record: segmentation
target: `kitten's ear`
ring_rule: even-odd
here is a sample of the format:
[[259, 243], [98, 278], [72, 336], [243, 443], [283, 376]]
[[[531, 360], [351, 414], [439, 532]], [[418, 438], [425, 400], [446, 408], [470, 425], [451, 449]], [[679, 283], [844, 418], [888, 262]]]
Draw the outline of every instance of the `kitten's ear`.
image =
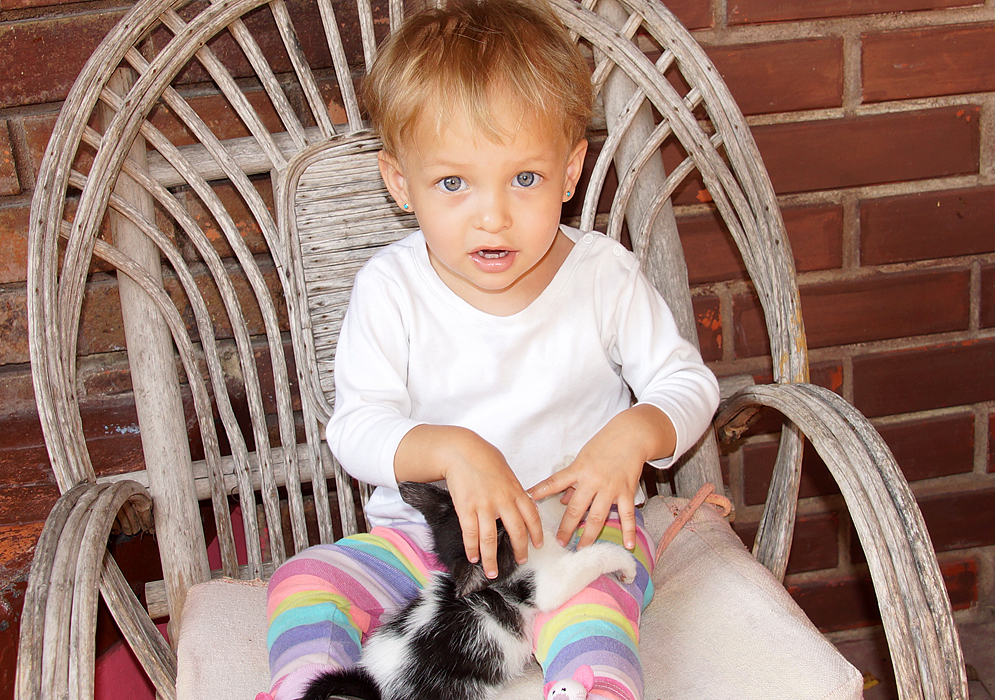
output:
[[481, 590], [488, 587], [492, 582], [488, 580], [480, 564], [474, 564], [465, 559], [458, 561], [453, 565], [451, 572], [458, 597], [462, 597]]
[[433, 484], [410, 482], [402, 482], [397, 485], [403, 500], [427, 517], [437, 512], [442, 512], [447, 504], [452, 508], [452, 500], [447, 491], [439, 486]]

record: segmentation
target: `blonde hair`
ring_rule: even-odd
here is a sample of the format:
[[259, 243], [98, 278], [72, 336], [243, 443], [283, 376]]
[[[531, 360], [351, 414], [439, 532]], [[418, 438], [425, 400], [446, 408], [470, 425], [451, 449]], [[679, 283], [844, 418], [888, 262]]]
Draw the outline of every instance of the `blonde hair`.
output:
[[588, 65], [561, 22], [545, 0], [451, 0], [442, 8], [424, 10], [408, 17], [383, 47], [363, 86], [364, 104], [387, 153], [398, 157], [402, 143], [420, 119], [434, 113], [438, 132], [455, 113], [463, 115], [495, 142], [503, 138], [493, 114], [496, 95], [511, 100], [523, 109], [523, 121], [533, 109], [546, 127], [562, 123], [563, 133], [571, 145], [583, 138], [591, 117], [593, 96]]

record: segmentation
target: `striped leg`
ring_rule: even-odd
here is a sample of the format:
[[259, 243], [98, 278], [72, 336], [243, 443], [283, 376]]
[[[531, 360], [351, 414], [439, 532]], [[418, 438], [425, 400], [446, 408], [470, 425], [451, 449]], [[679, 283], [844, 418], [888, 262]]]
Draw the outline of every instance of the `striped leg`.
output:
[[[534, 640], [536, 657], [542, 666], [547, 684], [573, 677], [582, 666], [591, 667], [594, 678], [589, 697], [610, 700], [642, 700], [643, 676], [638, 654], [639, 619], [642, 611], [652, 598], [653, 545], [651, 539], [643, 528], [641, 514], [637, 510], [637, 545], [634, 555], [637, 561], [637, 577], [631, 584], [622, 584], [612, 576], [603, 576], [556, 611], [540, 614], [536, 621]], [[614, 511], [598, 539], [621, 545], [621, 527]]]
[[390, 528], [376, 527], [370, 533], [345, 538], [334, 544], [311, 547], [284, 563], [269, 582], [267, 611], [269, 627], [267, 642], [272, 681], [271, 693], [275, 700], [298, 698], [312, 679], [322, 672], [351, 666], [358, 662], [363, 641], [379, 626], [384, 616], [410, 601], [426, 583], [431, 572], [441, 568], [430, 550], [431, 536], [426, 524], [403, 523]]

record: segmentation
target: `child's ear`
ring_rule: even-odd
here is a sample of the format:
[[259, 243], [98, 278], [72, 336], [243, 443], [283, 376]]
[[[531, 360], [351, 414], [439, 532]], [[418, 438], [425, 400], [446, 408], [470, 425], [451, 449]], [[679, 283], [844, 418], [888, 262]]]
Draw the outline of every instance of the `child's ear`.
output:
[[381, 150], [378, 154], [378, 166], [385, 185], [398, 206], [410, 211], [410, 201], [406, 185], [406, 180], [400, 163], [397, 158]]
[[584, 163], [589, 142], [585, 139], [581, 139], [574, 147], [569, 156], [567, 162], [565, 188], [567, 192], [576, 193], [577, 184], [583, 172]]

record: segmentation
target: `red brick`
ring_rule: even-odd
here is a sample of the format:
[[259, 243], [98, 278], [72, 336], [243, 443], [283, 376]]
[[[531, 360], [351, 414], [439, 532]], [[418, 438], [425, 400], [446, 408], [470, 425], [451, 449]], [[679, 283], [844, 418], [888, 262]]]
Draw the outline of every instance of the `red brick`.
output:
[[[747, 444], [743, 449], [743, 496], [745, 505], [758, 505], [766, 503], [778, 447], [777, 441], [764, 441], [766, 442]], [[829, 470], [810, 442], [806, 442], [803, 453], [802, 472], [798, 497], [803, 498], [840, 494], [840, 490]]]
[[798, 582], [793, 582], [790, 578], [785, 582], [788, 591], [809, 618], [823, 633], [867, 626], [879, 623], [880, 617], [872, 584], [868, 575], [857, 578], [838, 577]]
[[[786, 582], [788, 591], [813, 623], [824, 633], [861, 627], [879, 623], [880, 617], [873, 586], [869, 574], [853, 577], [840, 577], [794, 581], [789, 578]], [[978, 600], [978, 562], [972, 559], [941, 564], [940, 570], [954, 609], [965, 609]]]
[[109, 401], [102, 397], [82, 403], [80, 408], [84, 432], [91, 461], [98, 476], [125, 473], [144, 469], [144, 455], [142, 450], [140, 433], [134, 406], [129, 397]]
[[878, 431], [889, 447], [908, 481], [914, 481], [971, 472], [974, 465], [974, 417], [972, 413], [954, 414], [876, 426]]
[[0, 407], [0, 420], [34, 412], [36, 408], [30, 369], [27, 365], [0, 365], [0, 396], [4, 397]]
[[76, 1], [74, 0], [4, 0], [3, 9], [23, 9], [39, 7], [50, 7], [66, 5]]
[[[881, 274], [865, 279], [803, 286], [801, 291], [802, 310], [809, 347], [815, 348], [921, 335], [966, 329], [969, 323], [969, 272], [965, 270], [935, 271]], [[739, 295], [734, 300], [736, 357], [754, 356], [770, 353], [758, 299], [751, 295]]]
[[[133, 400], [129, 397], [99, 397], [83, 401], [80, 405], [81, 419], [91, 461], [98, 475], [118, 474], [143, 469], [144, 461]], [[0, 453], [0, 473], [5, 475], [5, 485], [42, 485], [55, 483], [40, 423], [35, 412], [31, 411], [0, 420], [0, 431], [4, 436], [4, 443]]]
[[14, 698], [15, 672], [17, 663], [21, 613], [26, 585], [26, 571], [18, 576], [3, 580], [0, 590], [0, 628], [4, 629], [0, 637], [0, 693], [6, 698]]
[[741, 110], [746, 114], [758, 114], [838, 107], [842, 105], [843, 73], [843, 43], [840, 38], [832, 37], [732, 46], [718, 46], [707, 48], [707, 53], [725, 80]]
[[771, 2], [767, 0], [739, 0], [729, 6], [728, 19], [731, 24], [738, 24], [809, 19], [924, 10], [967, 6], [979, 4], [978, 0], [792, 0], [788, 2]]
[[33, 171], [38, 172], [47, 146], [53, 132], [58, 115], [52, 114], [32, 116], [25, 117], [23, 121], [25, 136], [28, 148], [28, 153]]
[[0, 527], [0, 582], [5, 583], [25, 575], [30, 566], [37, 540], [40, 535], [43, 526], [42, 522], [34, 522]]
[[990, 401], [995, 397], [995, 340], [989, 339], [875, 354], [853, 358], [853, 378], [854, 404], [861, 412], [870, 417], [911, 412]]
[[43, 522], [59, 497], [59, 491], [56, 485], [53, 483], [45, 485], [40, 484], [34, 485], [7, 487], [0, 489], [0, 526], [14, 525]]
[[988, 187], [895, 196], [862, 201], [860, 205], [860, 235], [861, 263], [867, 265], [884, 264], [958, 256], [977, 255], [995, 252], [995, 239], [991, 223], [995, 218], [995, 188]]
[[0, 120], [0, 196], [19, 194], [21, 190], [10, 140], [8, 120]]
[[23, 282], [26, 278], [26, 271], [28, 246], [29, 204], [20, 204], [7, 207], [0, 208], [0, 284], [6, 283]]
[[706, 297], [693, 297], [692, 302], [694, 315], [697, 322], [698, 340], [703, 359], [707, 362], [722, 360], [722, 330], [720, 304], [719, 298], [712, 296]]
[[988, 473], [995, 473], [995, 412], [989, 416], [988, 427], [988, 439], [989, 443], [988, 458]]
[[81, 316], [82, 320], [78, 343], [78, 352], [82, 355], [125, 350], [125, 341], [119, 296], [116, 281], [112, 279], [105, 279], [97, 282], [89, 282], [82, 304]]
[[[991, 516], [995, 498], [995, 488], [990, 487], [982, 490], [957, 492], [918, 498], [917, 502], [927, 527], [932, 545], [937, 553], [995, 545], [995, 520]], [[862, 563], [867, 560], [854, 531], [852, 538], [851, 556], [855, 562]]]
[[[248, 280], [240, 270], [234, 271], [229, 270], [230, 278], [250, 335], [257, 335], [265, 332], [265, 328], [255, 295]], [[212, 280], [205, 274], [195, 276], [214, 326], [214, 333], [217, 339], [232, 338], [231, 326], [221, 298]], [[289, 327], [286, 306], [283, 300], [283, 291], [277, 271], [270, 260], [259, 264], [261, 273], [267, 286], [267, 293], [274, 303], [280, 328], [285, 330]], [[186, 322], [188, 331], [194, 339], [199, 337], [192, 308], [186, 303], [185, 295], [179, 283], [174, 279], [167, 279], [164, 284], [180, 311]]]
[[[839, 562], [838, 530], [839, 520], [837, 513], [822, 514], [797, 517], [786, 572], [790, 574], [836, 568]], [[735, 531], [748, 548], [752, 548], [758, 528], [755, 524], [745, 525], [736, 524]]]
[[6, 107], [59, 101], [65, 98], [82, 67], [100, 41], [123, 14], [120, 10], [14, 23], [0, 26], [0, 44], [4, 49], [0, 54], [0, 104]]
[[713, 26], [713, 19], [710, 0], [669, 0], [666, 4], [667, 9], [674, 13], [684, 26], [690, 29], [704, 28]]
[[133, 388], [131, 382], [130, 371], [125, 354], [121, 353], [116, 355], [114, 360], [101, 361], [96, 368], [88, 366], [87, 371], [81, 372], [78, 380], [82, 387], [82, 395], [87, 396], [111, 396], [132, 392]]
[[990, 69], [995, 60], [995, 23], [934, 27], [865, 34], [862, 38], [862, 60], [863, 98], [865, 102], [871, 102], [991, 91], [995, 90], [995, 73]]
[[[213, 184], [212, 190], [236, 224], [238, 230], [252, 254], [263, 254], [268, 252], [268, 247], [259, 226], [242, 197], [230, 182]], [[229, 258], [235, 256], [225, 236], [207, 207], [191, 191], [179, 194], [180, 200], [184, 201], [188, 210], [212, 243], [220, 256], [224, 258]], [[252, 182], [266, 205], [271, 216], [275, 217], [272, 188], [269, 179], [259, 179]], [[184, 256], [190, 261], [200, 256], [189, 244]]]
[[[217, 137], [222, 140], [250, 136], [249, 132], [227, 99], [218, 94], [186, 98], [188, 103]], [[149, 116], [149, 121], [158, 128], [176, 145], [185, 145], [198, 142], [182, 122], [165, 106], [160, 104], [153, 109]], [[245, 96], [268, 130], [272, 133], [286, 131], [265, 92], [260, 89], [245, 91]]]
[[[337, 82], [330, 79], [318, 81], [318, 87], [331, 122], [336, 125], [345, 125], [348, 121], [343, 99]], [[357, 93], [361, 93], [359, 81], [354, 81], [354, 87]]]
[[27, 325], [27, 314], [25, 294], [23, 289], [10, 288], [0, 290], [0, 365], [24, 363], [28, 362]]
[[[725, 225], [716, 212], [678, 219], [691, 284], [699, 284], [745, 278], [746, 274], [740, 255]], [[797, 271], [802, 272], [839, 268], [842, 263], [842, 209], [836, 206], [789, 207], [782, 212]]]
[[918, 111], [769, 125], [754, 127], [753, 133], [777, 193], [804, 192], [975, 173], [979, 172], [980, 142], [980, 110], [976, 104]]
[[[46, 484], [54, 485], [55, 483], [47, 452], [42, 442], [34, 446], [21, 448], [9, 447], [6, 444], [0, 452], [0, 473], [4, 473], [4, 487]], [[22, 436], [11, 436], [16, 440]]]
[[989, 482], [986, 490], [964, 491], [920, 498], [918, 502], [928, 529], [934, 548], [939, 552], [995, 545], [995, 518], [991, 517], [995, 509], [995, 484]]
[[995, 264], [982, 265], [981, 272], [981, 290], [980, 294], [981, 314], [981, 326], [986, 328], [995, 327]]
[[[313, 71], [331, 67], [331, 60], [317, 5], [306, 0], [291, 0], [286, 3], [301, 49]], [[270, 11], [264, 9], [248, 13], [243, 19], [266, 59], [276, 74], [292, 72], [292, 66]], [[335, 0], [333, 4], [345, 52], [350, 64], [355, 65], [362, 63], [362, 49], [357, 10], [354, 2]], [[229, 32], [224, 31], [207, 42], [208, 46], [234, 77], [247, 77], [254, 74], [243, 52]], [[177, 83], [199, 83], [209, 80], [207, 73], [198, 62], [193, 61], [177, 75]], [[173, 34], [161, 29], [153, 32], [150, 43], [159, 52], [171, 38]], [[204, 8], [202, 3], [193, 3], [179, 12], [186, 19]]]

